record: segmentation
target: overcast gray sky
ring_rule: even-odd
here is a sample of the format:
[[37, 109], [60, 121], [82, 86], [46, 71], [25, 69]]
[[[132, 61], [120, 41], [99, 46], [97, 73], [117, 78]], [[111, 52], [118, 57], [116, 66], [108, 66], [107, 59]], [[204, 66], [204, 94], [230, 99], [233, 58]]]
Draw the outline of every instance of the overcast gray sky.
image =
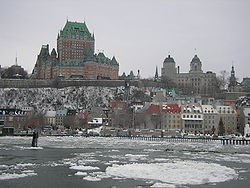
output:
[[250, 77], [250, 0], [123, 0], [11, 0], [0, 0], [0, 11], [1, 21], [0, 32], [0, 50], [1, 66], [9, 66], [15, 63], [15, 57], [17, 52], [18, 60], [18, 64], [24, 67], [28, 72], [32, 71], [42, 44], [49, 44], [51, 49], [56, 46], [56, 42], [58, 31], [63, 28], [67, 20], [81, 22], [85, 20], [90, 31], [95, 33], [95, 46], [96, 52], [103, 51], [109, 57], [114, 55], [120, 64], [120, 73], [140, 70], [143, 77], [149, 77], [154, 75], [156, 65], [160, 69], [166, 56], [170, 53], [180, 67], [181, 72], [189, 72], [189, 64], [196, 52], [203, 63], [203, 71], [212, 71], [217, 73], [223, 70], [230, 71], [233, 61], [236, 71], [236, 76], [240, 78], [245, 77]]

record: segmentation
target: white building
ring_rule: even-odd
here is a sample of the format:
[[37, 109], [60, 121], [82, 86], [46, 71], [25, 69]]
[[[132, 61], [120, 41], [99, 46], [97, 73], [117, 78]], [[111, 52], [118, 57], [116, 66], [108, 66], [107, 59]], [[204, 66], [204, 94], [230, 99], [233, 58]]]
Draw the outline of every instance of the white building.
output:
[[246, 137], [250, 137], [250, 124], [246, 124], [244, 128], [244, 136]]
[[45, 115], [46, 120], [46, 124], [48, 125], [55, 126], [56, 124], [56, 111], [47, 111]]
[[203, 115], [201, 106], [197, 103], [186, 103], [181, 105], [181, 112], [182, 128], [185, 132], [194, 134], [197, 133], [203, 133]]

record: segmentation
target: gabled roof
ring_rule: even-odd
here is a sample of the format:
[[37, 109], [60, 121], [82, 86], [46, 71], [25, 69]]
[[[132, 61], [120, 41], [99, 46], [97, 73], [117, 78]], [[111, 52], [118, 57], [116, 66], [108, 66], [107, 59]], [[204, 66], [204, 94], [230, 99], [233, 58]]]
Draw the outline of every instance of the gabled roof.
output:
[[180, 113], [181, 111], [181, 107], [180, 107], [176, 104], [166, 104], [164, 105], [163, 106], [162, 111], [168, 113]]
[[159, 114], [160, 112], [160, 106], [158, 105], [151, 105], [151, 107], [150, 105], [146, 111], [147, 114]]

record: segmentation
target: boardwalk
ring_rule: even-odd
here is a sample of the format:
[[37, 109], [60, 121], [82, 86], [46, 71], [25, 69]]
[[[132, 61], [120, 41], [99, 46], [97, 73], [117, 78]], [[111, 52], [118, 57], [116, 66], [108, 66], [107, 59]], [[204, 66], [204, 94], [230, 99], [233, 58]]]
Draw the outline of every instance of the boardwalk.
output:
[[186, 138], [164, 137], [153, 137], [133, 136], [130, 136], [126, 137], [120, 137], [118, 138], [122, 138], [120, 139], [125, 138], [133, 140], [139, 140], [154, 141], [158, 141], [175, 142], [202, 142], [204, 143], [214, 141], [218, 141], [218, 140], [224, 145], [250, 145], [250, 140], [244, 140], [230, 139], [206, 138]]

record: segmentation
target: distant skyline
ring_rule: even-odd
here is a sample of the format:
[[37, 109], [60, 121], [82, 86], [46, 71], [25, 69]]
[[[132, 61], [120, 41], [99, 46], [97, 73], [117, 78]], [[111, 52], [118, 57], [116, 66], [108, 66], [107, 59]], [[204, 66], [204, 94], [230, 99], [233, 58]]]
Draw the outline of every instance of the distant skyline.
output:
[[190, 62], [196, 53], [203, 64], [203, 72], [212, 71], [218, 73], [223, 70], [230, 72], [232, 65], [235, 65], [236, 75], [241, 81], [243, 77], [250, 77], [250, 24], [249, 20], [250, 16], [250, 0], [128, 0], [124, 1], [114, 0], [46, 0], [41, 1], [35, 0], [1, 0], [0, 14], [1, 18], [0, 43], [0, 49], [1, 67], [15, 65], [17, 54], [18, 64], [22, 66], [30, 73], [33, 69], [42, 44], [50, 44], [50, 50], [57, 47], [56, 42], [58, 31], [63, 28], [67, 20], [81, 22], [85, 20], [90, 32], [95, 34], [95, 52], [103, 51], [107, 57], [115, 56], [120, 65], [120, 76], [124, 71], [127, 75], [132, 69], [136, 75], [139, 68], [142, 77], [146, 78], [153, 77], [157, 65], [159, 75], [161, 75], [161, 69], [165, 58], [170, 54], [175, 60], [177, 66], [180, 66], [180, 72], [188, 72]]

